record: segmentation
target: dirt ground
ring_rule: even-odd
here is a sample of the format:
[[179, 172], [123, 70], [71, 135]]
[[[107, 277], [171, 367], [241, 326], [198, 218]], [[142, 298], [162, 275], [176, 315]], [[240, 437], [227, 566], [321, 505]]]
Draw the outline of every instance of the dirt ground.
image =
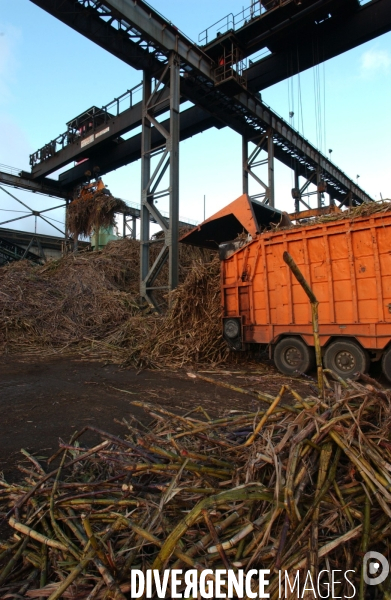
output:
[[[57, 450], [59, 440], [68, 441], [74, 432], [78, 431], [86, 425], [91, 425], [117, 435], [126, 435], [126, 428], [120, 422], [131, 415], [142, 421], [149, 419], [143, 409], [132, 405], [133, 400], [152, 402], [178, 413], [184, 413], [201, 405], [213, 416], [230, 410], [249, 409], [255, 410], [260, 402], [250, 397], [198, 379], [189, 378], [185, 370], [178, 372], [122, 369], [117, 366], [66, 358], [32, 360], [28, 358], [3, 357], [0, 366], [0, 469], [7, 480], [12, 481], [21, 476], [16, 466], [21, 457], [21, 447], [36, 455], [48, 457]], [[276, 395], [283, 382], [290, 382], [293, 387], [305, 395], [311, 394], [310, 383], [300, 380], [290, 380], [280, 375], [270, 365], [261, 363], [249, 366], [247, 371], [226, 368], [222, 371], [203, 371], [202, 375], [227, 382], [235, 386], [250, 388]], [[94, 435], [88, 433], [82, 437], [85, 443], [92, 443]]]

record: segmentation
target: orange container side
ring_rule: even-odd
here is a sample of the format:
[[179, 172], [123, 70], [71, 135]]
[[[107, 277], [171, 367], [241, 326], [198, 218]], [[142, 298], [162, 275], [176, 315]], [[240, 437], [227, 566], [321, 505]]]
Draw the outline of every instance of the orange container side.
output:
[[242, 316], [244, 342], [270, 343], [276, 341], [283, 333], [301, 335], [309, 345], [313, 345], [311, 314], [308, 298], [283, 260], [283, 252], [288, 250], [304, 275], [319, 301], [319, 320], [321, 343], [325, 344], [333, 336], [355, 337], [366, 349], [383, 349], [391, 339], [391, 213], [378, 213], [368, 217], [333, 221], [310, 226], [276, 231], [261, 234], [222, 262], [222, 294], [225, 316]]

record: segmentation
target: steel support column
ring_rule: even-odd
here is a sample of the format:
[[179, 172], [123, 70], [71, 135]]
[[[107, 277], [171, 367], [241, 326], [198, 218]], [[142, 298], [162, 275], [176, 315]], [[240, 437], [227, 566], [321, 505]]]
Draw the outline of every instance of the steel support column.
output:
[[170, 68], [170, 140], [167, 140], [167, 147], [170, 152], [170, 200], [169, 223], [169, 230], [165, 232], [166, 236], [166, 243], [169, 248], [169, 286], [170, 290], [175, 289], [178, 284], [178, 255], [179, 221], [179, 156], [180, 112], [180, 65], [179, 58], [172, 52], [169, 60]]
[[245, 136], [242, 136], [242, 194], [249, 194], [249, 179], [248, 174], [249, 176], [248, 167], [248, 141]]
[[269, 206], [274, 207], [275, 205], [275, 198], [274, 175], [274, 153], [273, 134], [273, 130], [270, 128], [268, 131], [268, 194], [267, 192]]
[[[142, 143], [141, 226], [140, 238], [141, 246], [141, 272], [140, 295], [150, 306], [159, 311], [161, 308], [154, 294], [154, 290], [173, 290], [178, 284], [178, 247], [179, 225], [179, 131], [180, 117], [179, 113], [180, 105], [180, 63], [176, 54], [171, 51], [168, 63], [159, 80], [154, 82], [153, 91], [151, 78], [145, 72], [143, 88]], [[158, 223], [164, 232], [164, 240], [163, 245], [151, 266], [150, 264], [150, 245], [155, 242], [150, 240], [149, 218], [151, 217]], [[169, 88], [170, 110], [169, 129], [155, 119], [161, 102], [158, 93], [163, 85]], [[169, 218], [167, 219], [160, 213], [155, 204], [156, 200], [169, 196]], [[156, 286], [155, 282], [164, 264], [168, 259], [169, 265], [168, 284]], [[152, 150], [151, 141], [152, 127], [161, 135], [161, 144], [156, 148]], [[168, 188], [161, 190], [160, 186], [169, 168], [169, 183]], [[151, 158], [158, 159], [152, 174]]]
[[151, 77], [148, 73], [144, 72], [143, 79], [142, 123], [141, 156], [141, 209], [140, 240], [140, 293], [141, 297], [146, 297], [146, 280], [149, 269], [149, 251], [150, 229], [150, 217], [148, 207], [148, 183], [150, 179], [151, 145], [151, 123], [147, 116], [147, 104], [150, 99], [151, 95], [152, 84]]
[[293, 193], [295, 209], [295, 213], [300, 211], [300, 191], [299, 178], [299, 174], [297, 168], [298, 167], [295, 167], [294, 172], [294, 188]]
[[321, 188], [323, 180], [321, 170], [318, 164], [317, 171], [316, 181], [317, 185], [317, 206], [319, 209], [322, 208], [323, 204], [322, 192], [323, 193]]
[[124, 214], [123, 217], [123, 238], [128, 237], [132, 239], [136, 239], [136, 217], [137, 216]]

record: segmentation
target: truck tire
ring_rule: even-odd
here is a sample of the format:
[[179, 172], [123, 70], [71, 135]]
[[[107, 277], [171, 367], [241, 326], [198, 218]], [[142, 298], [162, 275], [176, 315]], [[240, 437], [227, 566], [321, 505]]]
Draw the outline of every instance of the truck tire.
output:
[[323, 361], [325, 368], [332, 370], [339, 376], [344, 379], [350, 378], [357, 372], [364, 373], [368, 370], [370, 362], [368, 353], [356, 342], [348, 340], [335, 340], [325, 349]]
[[315, 358], [313, 349], [307, 346], [300, 337], [287, 337], [279, 341], [276, 345], [274, 351], [274, 362], [278, 370], [285, 375], [294, 375], [298, 372], [305, 373], [312, 369], [315, 362]]
[[391, 381], [391, 347], [390, 347], [383, 353], [381, 361], [382, 371], [385, 376], [390, 383]]

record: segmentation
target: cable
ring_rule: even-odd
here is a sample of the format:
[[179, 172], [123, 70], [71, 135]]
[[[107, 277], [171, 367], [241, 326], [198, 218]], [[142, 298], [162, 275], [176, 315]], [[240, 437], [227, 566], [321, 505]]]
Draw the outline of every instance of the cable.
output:
[[[289, 56], [288, 73], [292, 75], [287, 79], [288, 87], [288, 111], [290, 121], [290, 125], [295, 129], [295, 109], [294, 98], [295, 94], [294, 87], [294, 75], [291, 74], [294, 73], [294, 66], [293, 53], [290, 53]], [[290, 158], [291, 178], [291, 187], [294, 188], [294, 178], [295, 160], [292, 154]]]
[[29, 211], [23, 211], [8, 209], [0, 209], [0, 211], [9, 212], [20, 213], [29, 214]]
[[46, 214], [45, 218], [56, 222], [62, 225], [64, 225], [64, 221], [60, 221], [51, 217], [48, 217]]
[[300, 117], [301, 119], [301, 132], [304, 138], [304, 120], [303, 115], [302, 94], [301, 87], [300, 70], [299, 57], [298, 48], [298, 44], [297, 46], [297, 62], [298, 84], [298, 96], [299, 118], [299, 126], [298, 128], [300, 132]]
[[326, 140], [326, 130], [327, 132], [326, 125], [326, 84], [325, 67], [326, 69], [325, 61], [323, 61], [323, 112], [324, 132], [324, 144], [323, 153], [326, 154], [327, 145]]

